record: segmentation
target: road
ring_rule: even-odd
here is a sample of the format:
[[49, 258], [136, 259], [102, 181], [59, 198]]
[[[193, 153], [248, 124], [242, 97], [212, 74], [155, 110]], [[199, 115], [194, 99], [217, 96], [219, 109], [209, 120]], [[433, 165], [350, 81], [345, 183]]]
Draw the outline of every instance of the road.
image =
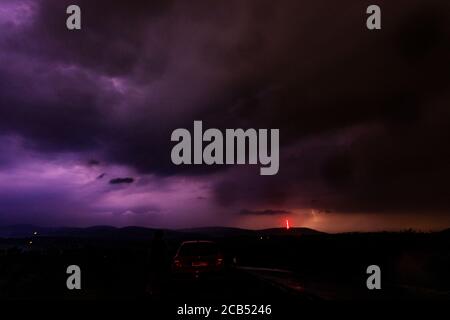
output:
[[[259, 271], [240, 269], [230, 270], [220, 276], [180, 279], [171, 278], [164, 283], [161, 291], [154, 295], [148, 295], [143, 298], [152, 304], [152, 310], [157, 310], [165, 316], [174, 316], [177, 320], [177, 310], [197, 306], [210, 307], [212, 315], [218, 318], [233, 319], [236, 315], [229, 315], [225, 317], [221, 313], [225, 307], [231, 307], [233, 312], [237, 312], [238, 305], [246, 306], [251, 310], [257, 306], [257, 310], [266, 310], [268, 305], [272, 315], [258, 315], [276, 319], [285, 319], [284, 315], [295, 314], [299, 306], [308, 304], [312, 299], [305, 291], [296, 290], [260, 275]], [[251, 318], [255, 318], [254, 314]]]
[[208, 302], [219, 303], [231, 302], [238, 303], [272, 303], [276, 301], [289, 300], [305, 301], [313, 299], [311, 296], [302, 290], [296, 290], [280, 282], [261, 275], [253, 270], [239, 269], [235, 269], [226, 272], [222, 275], [199, 277], [199, 279], [192, 278], [184, 279], [171, 278], [163, 284], [163, 289], [157, 295], [164, 299], [170, 299], [176, 301]]

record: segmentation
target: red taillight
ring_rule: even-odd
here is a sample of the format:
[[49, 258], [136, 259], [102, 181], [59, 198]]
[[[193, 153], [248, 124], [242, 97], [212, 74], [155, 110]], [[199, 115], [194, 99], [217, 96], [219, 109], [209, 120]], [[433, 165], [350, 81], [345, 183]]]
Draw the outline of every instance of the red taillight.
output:
[[221, 266], [219, 265], [223, 265], [224, 261], [223, 257], [220, 256], [216, 258], [216, 265]]
[[176, 268], [180, 268], [182, 265], [181, 260], [176, 258], [175, 258], [173, 262], [174, 267]]

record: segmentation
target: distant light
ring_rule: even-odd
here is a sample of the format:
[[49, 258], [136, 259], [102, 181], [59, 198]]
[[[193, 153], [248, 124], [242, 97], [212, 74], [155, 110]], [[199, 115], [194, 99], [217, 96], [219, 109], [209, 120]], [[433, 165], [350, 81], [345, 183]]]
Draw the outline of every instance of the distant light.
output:
[[30, 246], [33, 242], [31, 241], [29, 241]]
[[290, 228], [289, 221], [290, 220], [286, 219], [286, 229], [289, 230]]
[[32, 234], [37, 235], [37, 232], [36, 231]]

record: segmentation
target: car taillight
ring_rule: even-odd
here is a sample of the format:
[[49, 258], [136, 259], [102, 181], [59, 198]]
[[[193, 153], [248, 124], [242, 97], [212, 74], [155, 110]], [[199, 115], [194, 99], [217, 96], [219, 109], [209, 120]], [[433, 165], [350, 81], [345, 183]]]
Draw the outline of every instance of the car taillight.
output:
[[223, 258], [219, 257], [216, 259], [216, 265], [222, 265], [223, 263]]
[[174, 259], [174, 267], [179, 268], [182, 266], [181, 260], [179, 259]]

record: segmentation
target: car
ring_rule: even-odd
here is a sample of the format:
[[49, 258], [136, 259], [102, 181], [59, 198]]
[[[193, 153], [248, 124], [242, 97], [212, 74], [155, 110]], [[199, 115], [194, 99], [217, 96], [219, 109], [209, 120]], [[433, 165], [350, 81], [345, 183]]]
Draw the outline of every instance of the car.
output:
[[196, 241], [186, 241], [181, 244], [173, 260], [172, 271], [177, 274], [193, 275], [197, 277], [201, 274], [210, 273], [218, 274], [224, 270], [224, 255], [220, 250], [218, 245], [212, 241], [198, 240]]

